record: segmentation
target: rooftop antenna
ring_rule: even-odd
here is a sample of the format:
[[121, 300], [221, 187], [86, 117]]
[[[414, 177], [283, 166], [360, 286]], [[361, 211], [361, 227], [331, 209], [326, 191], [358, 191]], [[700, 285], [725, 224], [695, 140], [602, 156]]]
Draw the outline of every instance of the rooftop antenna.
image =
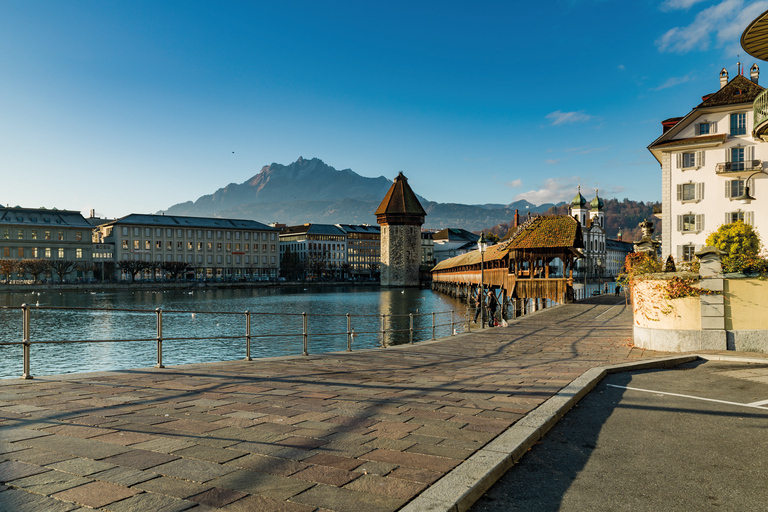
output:
[[737, 54], [737, 75], [741, 75], [742, 73], [740, 58], [740, 56], [741, 55]]

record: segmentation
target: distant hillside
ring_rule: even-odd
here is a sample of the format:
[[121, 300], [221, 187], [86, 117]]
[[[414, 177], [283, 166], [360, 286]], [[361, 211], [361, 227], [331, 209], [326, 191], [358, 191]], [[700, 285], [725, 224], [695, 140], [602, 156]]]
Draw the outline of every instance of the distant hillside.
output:
[[[654, 237], [661, 235], [661, 221], [653, 216], [653, 208], [661, 203], [633, 201], [625, 198], [622, 202], [615, 199], [604, 199], [604, 210], [606, 221], [607, 237], [615, 240], [620, 230], [624, 241], [635, 241], [640, 240], [642, 233], [638, 225], [645, 219], [653, 220], [655, 229]], [[510, 220], [491, 227], [485, 231], [493, 233], [504, 237], [513, 221], [512, 217]], [[563, 215], [568, 214], [568, 205], [563, 203], [545, 210], [544, 215]]]
[[[196, 200], [174, 205], [163, 212], [170, 215], [211, 216], [250, 219], [266, 223], [277, 222], [293, 225], [311, 222], [322, 223], [376, 224], [375, 211], [393, 182], [385, 177], [371, 178], [363, 177], [348, 169], [339, 171], [316, 158], [309, 160], [299, 158], [296, 162], [286, 165], [274, 163], [261, 169], [258, 174], [241, 184], [231, 183], [211, 194], [202, 196]], [[537, 206], [523, 200], [507, 205], [470, 205], [432, 202], [417, 194], [427, 214], [424, 227], [430, 229], [457, 227], [472, 231], [504, 222], [513, 217], [515, 208], [522, 211], [543, 212], [555, 205], [549, 204]]]

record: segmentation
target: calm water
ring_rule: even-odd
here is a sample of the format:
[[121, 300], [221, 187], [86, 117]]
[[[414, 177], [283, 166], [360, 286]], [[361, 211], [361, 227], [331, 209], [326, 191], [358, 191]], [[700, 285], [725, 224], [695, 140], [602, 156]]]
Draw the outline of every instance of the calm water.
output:
[[[169, 365], [241, 359], [245, 357], [245, 311], [251, 311], [251, 358], [256, 358], [303, 353], [302, 312], [308, 313], [309, 353], [347, 350], [347, 313], [352, 314], [352, 329], [356, 332], [352, 350], [382, 346], [381, 315], [387, 315], [385, 344], [408, 343], [409, 313], [414, 313], [414, 341], [431, 339], [432, 312], [436, 312], [436, 324], [451, 324], [448, 311], [455, 309], [456, 332], [462, 332], [466, 306], [455, 299], [427, 290], [408, 289], [396, 290], [340, 286], [329, 288], [297, 288], [293, 287], [245, 289], [146, 291], [0, 293], [0, 305], [14, 308], [0, 310], [0, 342], [22, 341], [22, 318], [19, 306], [23, 303], [42, 307], [31, 312], [31, 341], [55, 341], [148, 339], [144, 341], [33, 344], [31, 348], [31, 372], [32, 376], [146, 367], [156, 364], [156, 308], [163, 308], [163, 338], [213, 338], [204, 340], [166, 340], [163, 344], [163, 364]], [[23, 372], [21, 345], [0, 346], [0, 378], [18, 378]], [[46, 307], [107, 308], [120, 311], [67, 310], [46, 309]], [[436, 330], [436, 337], [450, 335], [450, 325], [441, 325]], [[222, 312], [238, 312], [233, 316]], [[144, 312], [125, 310], [150, 310]]]

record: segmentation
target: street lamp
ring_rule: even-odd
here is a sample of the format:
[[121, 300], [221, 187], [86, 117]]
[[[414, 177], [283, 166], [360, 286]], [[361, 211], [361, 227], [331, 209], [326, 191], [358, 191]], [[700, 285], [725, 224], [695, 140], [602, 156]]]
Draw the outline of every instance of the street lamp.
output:
[[745, 181], [744, 192], [740, 195], [732, 199], [740, 201], [743, 204], [750, 204], [752, 200], [755, 200], [755, 197], [751, 196], [750, 193], [749, 180], [751, 180], [753, 176], [760, 173], [768, 175], [768, 172], [761, 170], [750, 175]]
[[[483, 232], [481, 232], [481, 236], [477, 244], [481, 257], [481, 281], [480, 286], [482, 301], [484, 301], [485, 294], [484, 287], [484, 253], [487, 247], [487, 243]], [[484, 310], [482, 302], [477, 306], [481, 308], [481, 322], [482, 326], [481, 328], [485, 329], [485, 321]]]

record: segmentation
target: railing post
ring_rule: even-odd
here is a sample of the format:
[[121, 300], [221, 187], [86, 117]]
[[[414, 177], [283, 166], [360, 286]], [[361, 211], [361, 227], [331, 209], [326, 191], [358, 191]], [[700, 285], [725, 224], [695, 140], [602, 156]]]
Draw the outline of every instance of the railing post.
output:
[[30, 310], [28, 304], [25, 303], [21, 305], [22, 310], [23, 332], [23, 373], [20, 379], [31, 379], [33, 378], [30, 372]]
[[250, 313], [247, 309], [245, 312], [246, 322], [246, 354], [245, 361], [251, 361], [252, 359], [250, 354], [251, 344], [251, 317]]
[[382, 347], [386, 347], [385, 338], [386, 340], [386, 314], [382, 314], [381, 317], [381, 343]]
[[467, 331], [468, 333], [471, 332], [471, 310], [469, 302], [468, 301], [467, 308]]
[[411, 312], [409, 315], [409, 334], [410, 344], [413, 344], [413, 315]]
[[434, 340], [436, 339], [435, 334], [435, 312], [432, 312], [431, 316], [432, 318], [432, 340]]
[[451, 333], [450, 335], [452, 336], [456, 334], [454, 324], [454, 310], [451, 310], [450, 313], [450, 325]]
[[308, 322], [307, 313], [303, 311], [302, 315], [303, 321], [303, 354], [301, 355], [308, 356]]
[[157, 309], [156, 307], [157, 325], [157, 363], [154, 367], [160, 368], [164, 368], [162, 360], [162, 342], [163, 338], [162, 331], [163, 324], [162, 323], [162, 310], [159, 306]]
[[350, 313], [346, 313], [347, 321], [347, 351], [352, 351], [352, 336], [351, 321], [351, 317]]

